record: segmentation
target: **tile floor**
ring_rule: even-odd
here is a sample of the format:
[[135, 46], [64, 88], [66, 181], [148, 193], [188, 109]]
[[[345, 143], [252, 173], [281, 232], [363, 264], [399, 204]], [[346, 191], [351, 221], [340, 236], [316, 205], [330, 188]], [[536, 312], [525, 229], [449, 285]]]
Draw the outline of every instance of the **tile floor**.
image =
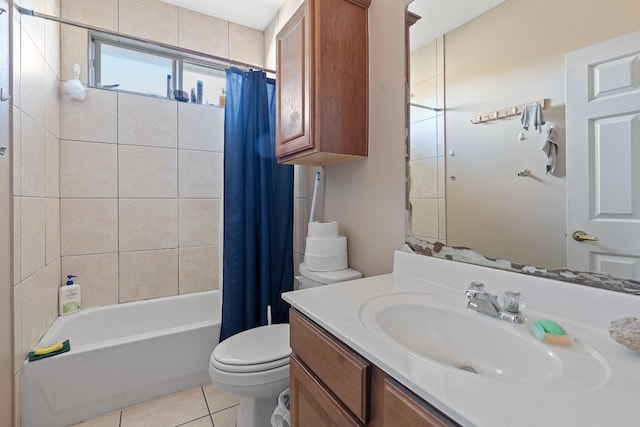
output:
[[143, 403], [75, 424], [71, 427], [210, 427], [235, 427], [236, 423], [238, 404], [238, 398], [209, 384], [205, 385]]

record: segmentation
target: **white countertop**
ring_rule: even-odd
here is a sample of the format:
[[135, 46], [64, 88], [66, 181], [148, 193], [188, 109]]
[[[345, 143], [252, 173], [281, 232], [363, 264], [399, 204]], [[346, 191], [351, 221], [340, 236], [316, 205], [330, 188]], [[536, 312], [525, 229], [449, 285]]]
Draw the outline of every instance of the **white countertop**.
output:
[[[640, 355], [609, 339], [607, 328], [611, 320], [627, 316], [640, 316], [640, 297], [494, 269], [400, 252], [395, 252], [394, 273], [282, 294], [286, 301], [411, 390], [464, 426], [606, 426], [635, 426], [640, 424], [636, 408], [640, 398]], [[572, 347], [552, 346], [529, 338], [560, 357], [563, 372], [573, 372], [571, 377], [554, 378], [538, 382], [520, 382], [496, 380], [434, 362], [417, 354], [366, 326], [361, 317], [361, 308], [373, 299], [392, 294], [438, 294], [465, 310], [467, 301], [464, 292], [471, 281], [485, 282], [485, 291], [500, 295], [506, 289], [520, 290], [527, 304], [524, 314], [533, 319], [545, 318], [557, 321], [577, 340]], [[500, 322], [500, 327], [525, 328], [475, 313], [481, 322]], [[590, 351], [589, 362], [582, 364], [580, 357], [585, 350]], [[419, 328], [421, 325], [407, 324], [406, 328]]]

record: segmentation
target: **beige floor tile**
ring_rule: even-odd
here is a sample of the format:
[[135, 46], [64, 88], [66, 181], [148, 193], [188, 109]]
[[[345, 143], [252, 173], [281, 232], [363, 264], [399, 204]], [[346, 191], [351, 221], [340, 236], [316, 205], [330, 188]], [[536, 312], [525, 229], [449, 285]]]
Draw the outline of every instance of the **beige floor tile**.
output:
[[213, 425], [211, 417], [208, 415], [206, 416], [201, 418], [187, 423], [185, 424], [180, 425], [180, 427], [212, 427]]
[[69, 427], [120, 427], [120, 411], [116, 411], [105, 415], [90, 419], [74, 425]]
[[121, 423], [121, 427], [172, 427], [192, 421], [208, 415], [207, 407], [200, 387], [196, 387], [185, 391], [164, 397], [123, 410]]
[[235, 406], [230, 408], [216, 413], [212, 415], [214, 427], [234, 427], [236, 426], [238, 406]]
[[223, 410], [238, 404], [239, 402], [239, 397], [227, 392], [220, 389], [211, 384], [207, 384], [203, 386], [206, 399], [210, 412], [213, 413]]

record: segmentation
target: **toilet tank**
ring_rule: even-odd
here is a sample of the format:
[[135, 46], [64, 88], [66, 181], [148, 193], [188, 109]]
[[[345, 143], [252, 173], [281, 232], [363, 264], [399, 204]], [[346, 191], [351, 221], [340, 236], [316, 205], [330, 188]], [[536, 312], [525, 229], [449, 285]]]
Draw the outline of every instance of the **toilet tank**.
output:
[[335, 283], [362, 278], [362, 274], [358, 271], [349, 268], [335, 271], [325, 271], [321, 272], [309, 271], [303, 262], [299, 267], [300, 274], [299, 279], [300, 284], [299, 289], [304, 289]]

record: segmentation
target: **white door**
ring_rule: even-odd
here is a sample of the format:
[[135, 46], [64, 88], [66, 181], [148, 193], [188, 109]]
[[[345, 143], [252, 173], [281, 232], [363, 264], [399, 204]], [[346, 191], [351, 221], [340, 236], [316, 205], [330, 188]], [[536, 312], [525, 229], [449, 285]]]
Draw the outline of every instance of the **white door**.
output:
[[[566, 54], [566, 89], [567, 193], [567, 255], [568, 269], [599, 271], [622, 277], [640, 280], [640, 32], [638, 32]], [[583, 231], [586, 235], [596, 237], [597, 242], [573, 236], [576, 231]]]

